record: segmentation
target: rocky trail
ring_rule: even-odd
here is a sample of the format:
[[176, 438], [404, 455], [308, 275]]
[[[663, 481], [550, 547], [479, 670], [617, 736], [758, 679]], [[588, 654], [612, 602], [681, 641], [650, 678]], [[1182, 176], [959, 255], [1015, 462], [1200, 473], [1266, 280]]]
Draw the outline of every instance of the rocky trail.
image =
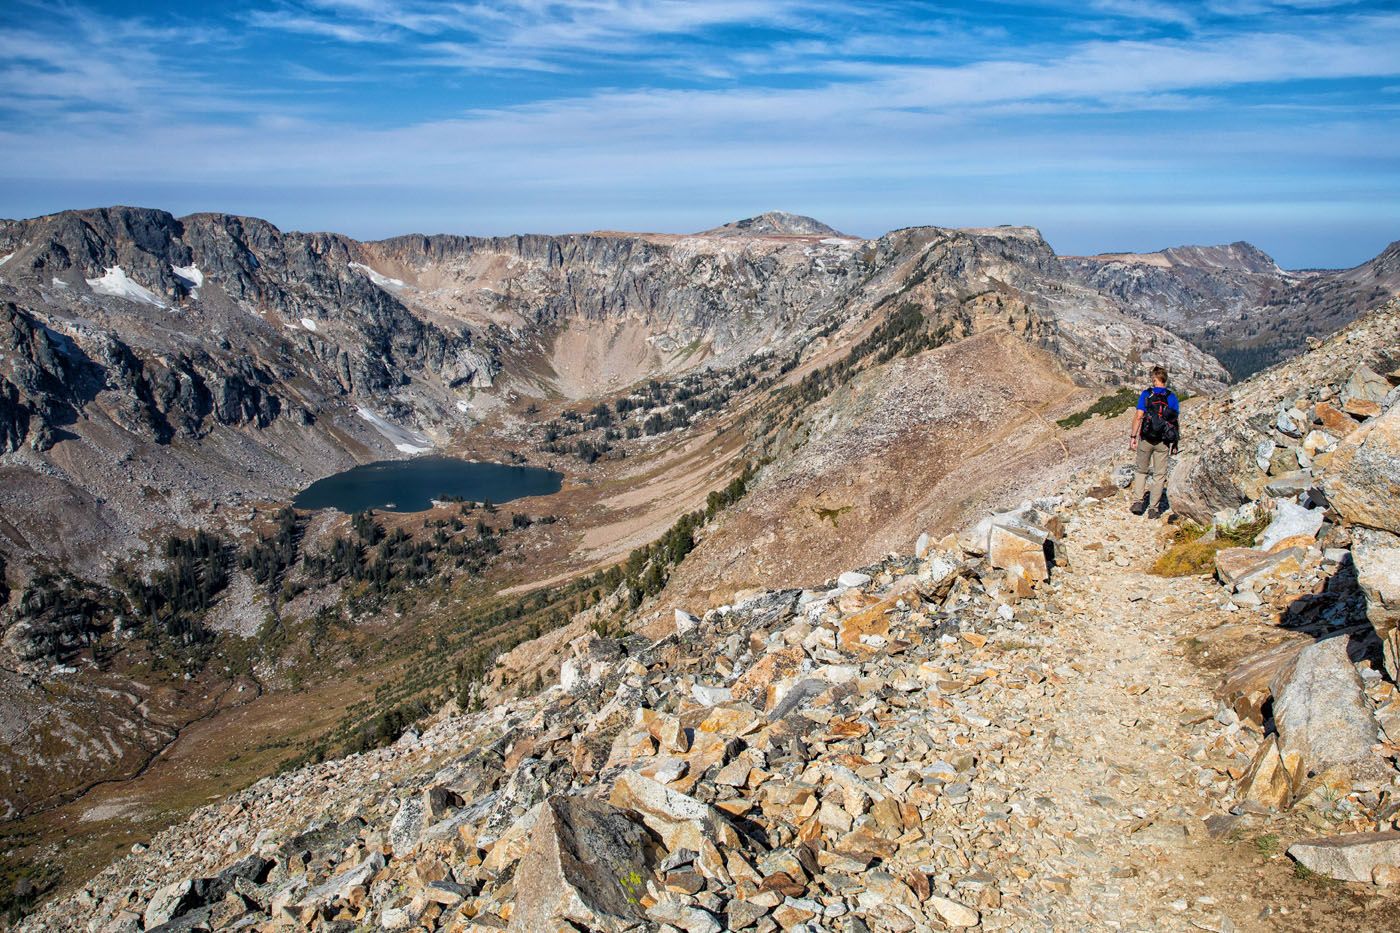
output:
[[[1315, 890], [1294, 881], [1289, 863], [1269, 864], [1269, 853], [1224, 842], [1231, 819], [1219, 801], [1230, 780], [1203, 762], [1207, 742], [1237, 717], [1220, 709], [1214, 677], [1191, 661], [1183, 645], [1231, 619], [1229, 597], [1211, 577], [1161, 577], [1148, 571], [1163, 549], [1164, 524], [1129, 514], [1124, 498], [1117, 496], [1078, 512], [1068, 528], [1077, 544], [1072, 565], [1059, 573], [1033, 630], [1053, 640], [1040, 651], [1039, 665], [1061, 682], [1042, 696], [995, 694], [984, 716], [1020, 718], [1031, 735], [1015, 763], [1003, 762], [1012, 807], [1039, 821], [1032, 832], [1011, 841], [1028, 851], [1012, 856], [1010, 873], [1038, 879], [1012, 926], [1028, 921], [1054, 929], [1192, 930], [1325, 929], [1328, 921], [1306, 907]], [[1338, 917], [1338, 930], [1356, 921]], [[1049, 845], [1023, 842], [1043, 836]]]

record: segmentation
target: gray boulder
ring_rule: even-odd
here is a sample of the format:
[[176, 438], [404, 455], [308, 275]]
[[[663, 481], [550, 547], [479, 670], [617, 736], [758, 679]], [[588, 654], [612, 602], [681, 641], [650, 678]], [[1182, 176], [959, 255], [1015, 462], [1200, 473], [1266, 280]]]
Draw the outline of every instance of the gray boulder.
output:
[[1356, 569], [1358, 583], [1366, 599], [1367, 617], [1382, 642], [1386, 668], [1393, 679], [1400, 679], [1400, 537], [1366, 529], [1358, 529], [1350, 556]]
[[390, 825], [389, 832], [389, 841], [395, 856], [401, 858], [413, 850], [427, 825], [427, 812], [422, 798], [410, 797], [402, 800], [399, 809]]
[[1384, 401], [1391, 388], [1390, 383], [1383, 377], [1366, 366], [1363, 365], [1354, 370], [1341, 392], [1341, 400], [1344, 405], [1353, 400], [1380, 403]]
[[1340, 442], [1333, 453], [1325, 475], [1324, 487], [1329, 501], [1348, 522], [1400, 534], [1400, 406], [1396, 406], [1367, 423]]
[[201, 900], [196, 893], [194, 879], [184, 878], [156, 890], [148, 904], [143, 916], [144, 928], [150, 929], [160, 926], [190, 910], [200, 906]]
[[1346, 637], [1336, 637], [1315, 643], [1302, 650], [1292, 668], [1281, 671], [1272, 684], [1280, 753], [1296, 794], [1301, 797], [1321, 784], [1348, 793], [1355, 786], [1388, 783], [1395, 771], [1372, 749], [1379, 739], [1379, 729], [1359, 676], [1349, 657]]
[[1242, 504], [1257, 497], [1257, 483], [1261, 477], [1256, 459], [1260, 445], [1258, 432], [1246, 424], [1231, 424], [1209, 436], [1196, 439], [1178, 456], [1176, 465], [1168, 474], [1167, 491], [1173, 510], [1182, 517], [1203, 526], [1209, 526], [1216, 512], [1233, 510]]

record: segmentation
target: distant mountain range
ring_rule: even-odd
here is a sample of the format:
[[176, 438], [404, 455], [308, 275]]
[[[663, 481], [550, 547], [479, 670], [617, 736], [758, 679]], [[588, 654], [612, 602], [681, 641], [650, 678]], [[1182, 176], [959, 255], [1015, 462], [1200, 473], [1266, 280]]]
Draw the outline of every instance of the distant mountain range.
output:
[[445, 443], [517, 397], [596, 399], [643, 380], [738, 365], [758, 354], [798, 353], [820, 334], [852, 335], [901, 309], [918, 315], [919, 327], [951, 339], [994, 326], [1009, 327], [1057, 353], [1066, 368], [1087, 385], [1123, 379], [1122, 360], [1134, 355], [1170, 360], [1185, 384], [1219, 385], [1224, 376], [1213, 360], [1112, 295], [1077, 282], [1035, 230], [910, 228], [864, 242], [810, 218], [772, 212], [693, 235], [606, 233], [499, 237], [407, 236], [365, 243], [332, 233], [288, 233], [256, 218], [112, 207], [0, 223], [0, 452], [72, 517], [71, 535], [49, 535], [55, 508], [30, 516], [26, 495], [5, 506], [12, 520], [0, 533], [0, 547], [13, 553], [44, 551], [81, 565], [99, 562], [104, 542], [173, 520], [194, 524], [194, 501], [284, 497], [314, 477], [396, 452], [386, 421]]
[[1065, 266], [1075, 280], [1116, 297], [1132, 313], [1174, 331], [1219, 358], [1237, 379], [1302, 351], [1308, 338], [1329, 334], [1375, 306], [1400, 293], [1400, 242], [1392, 243], [1382, 254], [1352, 269], [1298, 272], [1284, 271], [1268, 255], [1245, 241], [1219, 246], [1182, 246], [1151, 253], [1126, 253], [1064, 258]]

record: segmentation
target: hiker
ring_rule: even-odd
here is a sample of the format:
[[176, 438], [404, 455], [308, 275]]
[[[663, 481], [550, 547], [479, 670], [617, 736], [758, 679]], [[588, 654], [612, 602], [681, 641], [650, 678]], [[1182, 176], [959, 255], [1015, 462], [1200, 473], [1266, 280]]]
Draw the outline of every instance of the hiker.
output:
[[1151, 518], [1160, 518], [1167, 509], [1163, 490], [1169, 455], [1176, 453], [1179, 439], [1179, 399], [1167, 386], [1168, 374], [1163, 366], [1154, 366], [1151, 371], [1152, 386], [1142, 392], [1138, 400], [1129, 447], [1136, 452], [1135, 472], [1130, 495], [1132, 513], [1139, 516], [1148, 511]]

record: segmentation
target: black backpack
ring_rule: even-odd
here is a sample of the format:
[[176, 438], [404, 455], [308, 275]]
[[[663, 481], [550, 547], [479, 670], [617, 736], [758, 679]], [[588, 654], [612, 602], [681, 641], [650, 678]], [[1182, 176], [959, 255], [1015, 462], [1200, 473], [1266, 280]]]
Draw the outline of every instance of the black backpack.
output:
[[1175, 447], [1179, 440], [1178, 412], [1173, 410], [1169, 402], [1170, 392], [1157, 392], [1149, 390], [1145, 405], [1144, 415], [1141, 427], [1141, 438], [1150, 443], [1164, 443]]

